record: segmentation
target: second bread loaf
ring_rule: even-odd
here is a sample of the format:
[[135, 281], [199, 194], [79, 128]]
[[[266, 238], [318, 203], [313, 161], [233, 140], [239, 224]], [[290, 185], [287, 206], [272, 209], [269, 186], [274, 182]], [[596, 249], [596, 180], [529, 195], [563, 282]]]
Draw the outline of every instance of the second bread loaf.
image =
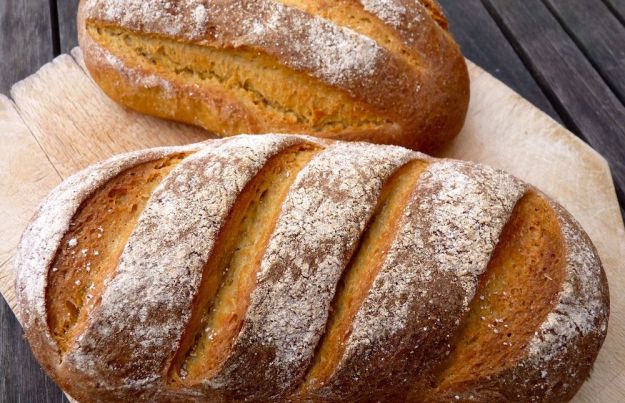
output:
[[446, 144], [458, 134], [464, 122], [469, 100], [469, 84], [466, 64], [460, 50], [447, 31], [445, 18], [434, 0], [226, 0], [174, 0], [82, 0], [79, 15], [79, 37], [86, 64], [93, 78], [110, 97], [123, 105], [145, 113], [201, 126], [221, 136], [245, 133], [306, 133], [319, 137], [399, 145], [415, 149], [431, 151]]
[[361, 143], [323, 142], [311, 137], [269, 135], [236, 137], [183, 147], [147, 150], [115, 157], [73, 176], [52, 192], [23, 236], [17, 255], [17, 290], [22, 321], [35, 355], [55, 380], [74, 397], [82, 401], [322, 400], [497, 401], [559, 401], [571, 398], [588, 375], [607, 331], [608, 287], [598, 256], [588, 237], [566, 211], [536, 189], [503, 172], [473, 163], [435, 159], [402, 148]]

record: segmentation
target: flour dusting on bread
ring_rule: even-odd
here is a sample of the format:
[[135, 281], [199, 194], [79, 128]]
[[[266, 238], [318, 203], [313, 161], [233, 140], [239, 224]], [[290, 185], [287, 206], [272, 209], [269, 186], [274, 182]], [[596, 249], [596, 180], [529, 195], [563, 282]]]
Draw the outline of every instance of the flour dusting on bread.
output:
[[566, 277], [555, 309], [549, 313], [546, 320], [530, 342], [529, 347], [529, 353], [533, 360], [546, 361], [552, 359], [576, 337], [585, 337], [591, 334], [602, 334], [607, 330], [608, 312], [603, 296], [607, 291], [603, 283], [604, 279], [598, 255], [588, 236], [582, 230], [578, 223], [559, 205], [551, 203], [552, 207], [556, 212], [567, 245], [566, 258]]
[[[125, 247], [115, 275], [107, 286], [98, 309], [92, 312], [90, 324], [76, 349], [68, 358], [94, 376], [105, 374], [113, 368], [123, 381], [120, 385], [147, 384], [159, 378], [164, 363], [175, 351], [191, 313], [192, 298], [197, 292], [204, 267], [213, 249], [217, 236], [240, 192], [266, 163], [268, 159], [288, 146], [304, 142], [303, 138], [288, 136], [266, 136], [251, 138], [241, 136], [227, 140], [219, 147], [207, 147], [182, 161], [156, 188]], [[123, 341], [110, 357], [111, 365], [93, 360], [93, 351], [116, 341]]]
[[[284, 202], [282, 211], [259, 270], [257, 287], [252, 294], [251, 303], [240, 338], [236, 342], [233, 357], [226, 365], [223, 373], [214, 380], [220, 385], [236, 389], [240, 388], [256, 398], [267, 399], [273, 393], [279, 394], [295, 385], [312, 359], [315, 348], [324, 330], [338, 281], [372, 213], [382, 186], [392, 173], [419, 154], [401, 148], [389, 146], [383, 147], [366, 144], [341, 143], [331, 147], [311, 161], [299, 174]], [[258, 373], [252, 392], [246, 378], [251, 373]]]
[[[124, 68], [110, 68], [97, 62], [98, 52], [85, 52], [85, 63], [95, 80], [111, 98], [127, 107], [156, 116], [197, 125], [221, 135], [274, 132], [313, 134], [320, 137], [399, 145], [425, 151], [438, 149], [458, 134], [467, 112], [470, 88], [467, 67], [459, 48], [448, 33], [418, 0], [366, 0], [332, 4], [319, 0], [304, 4], [292, 1], [254, 0], [126, 0], [84, 0], [79, 7], [79, 42], [86, 49], [94, 42], [110, 50], [124, 62]], [[138, 85], [130, 77], [129, 68], [137, 75], [154, 75], [171, 79], [174, 91], [154, 91], [149, 87]], [[333, 123], [319, 127], [315, 122], [321, 119]], [[359, 15], [343, 15], [342, 11], [351, 9]], [[275, 84], [286, 80], [290, 81], [286, 87]], [[235, 120], [227, 109], [237, 111]], [[379, 121], [374, 129], [368, 122]]]
[[[436, 160], [403, 148], [359, 143], [322, 143], [328, 147], [304, 166], [289, 189], [259, 268], [249, 308], [229, 356], [216, 375], [193, 387], [171, 385], [167, 372], [190, 316], [204, 266], [215, 245], [215, 241], [241, 191], [273, 155], [290, 146], [319, 140], [297, 135], [242, 136], [184, 147], [148, 150], [114, 158], [75, 175], [52, 192], [25, 233], [18, 252], [18, 297], [26, 331], [33, 349], [48, 371], [80, 398], [96, 394], [110, 399], [141, 398], [174, 400], [189, 396], [220, 399], [287, 399], [304, 377], [322, 336], [339, 279], [357, 245], [376, 206], [382, 186], [397, 169], [416, 158], [429, 164], [420, 176], [384, 262], [354, 320], [353, 329], [336, 372], [319, 393], [334, 398], [349, 398], [360, 394], [403, 391], [431, 375], [433, 364], [451, 351], [453, 340], [504, 228], [518, 200], [533, 188], [500, 171], [468, 162]], [[195, 153], [181, 161], [154, 190], [124, 249], [116, 273], [106, 285], [100, 304], [94, 307], [85, 323], [86, 328], [61, 361], [47, 326], [45, 295], [49, 267], [76, 211], [90, 194], [129, 166], [183, 151]], [[489, 382], [521, 399], [535, 400], [536, 396], [562, 397], [574, 392], [588, 372], [606, 334], [609, 305], [607, 286], [598, 256], [581, 227], [560, 207], [552, 202], [565, 241], [567, 262], [559, 299], [521, 357], [489, 378]], [[89, 253], [89, 248], [77, 240], [72, 250]]]
[[474, 297], [479, 276], [485, 271], [492, 252], [498, 241], [499, 236], [515, 205], [524, 192], [524, 187], [519, 181], [504, 173], [488, 167], [472, 167], [456, 162], [444, 162], [433, 165], [424, 176], [424, 181], [430, 181], [440, 187], [430, 200], [426, 199], [421, 202], [421, 214], [430, 216], [431, 224], [426, 242], [435, 247], [433, 252], [439, 270], [455, 274], [465, 293], [462, 305], [466, 308]]
[[96, 63], [101, 63], [115, 69], [121, 73], [131, 85], [140, 88], [153, 89], [157, 88], [167, 97], [171, 98], [175, 96], [175, 89], [173, 83], [160, 76], [153, 74], [146, 75], [126, 66], [122, 60], [101, 46], [94, 44], [89, 50], [93, 59]]
[[375, 15], [385, 22], [395, 27], [401, 26], [403, 16], [407, 13], [407, 10], [400, 0], [360, 0], [360, 2], [363, 6], [365, 10]]
[[[400, 385], [428, 361], [426, 351], [437, 356], [436, 346], [454, 332], [474, 295], [480, 275], [484, 273], [502, 230], [508, 220], [517, 201], [524, 194], [524, 186], [516, 179], [500, 171], [449, 160], [443, 160], [431, 164], [422, 174], [401, 219], [398, 232], [371, 287], [367, 296], [356, 316], [342, 357], [334, 377], [320, 395], [333, 397], [333, 390], [339, 390], [338, 385], [354, 384], [354, 389], [375, 388], [379, 383], [377, 373], [394, 371], [394, 385]], [[361, 357], [369, 357], [368, 368], [357, 365]], [[439, 337], [427, 337], [433, 332], [441, 333]], [[445, 284], [443, 291], [439, 288], [441, 283]]]
[[[365, 80], [377, 71], [376, 67], [382, 60], [382, 49], [371, 39], [345, 27], [336, 26], [329, 21], [271, 1], [236, 1], [208, 2], [189, 0], [175, 2], [162, 0], [131, 0], [123, 2], [112, 0], [89, 0], [86, 6], [88, 18], [96, 18], [133, 29], [142, 29], [150, 33], [176, 36], [189, 41], [231, 41], [235, 47], [271, 47], [292, 54], [290, 65], [297, 69], [308, 70], [329, 84], [341, 84], [356, 78]], [[208, 31], [212, 24], [223, 25], [227, 23], [219, 18], [223, 15], [229, 15], [228, 28]], [[286, 37], [291, 38], [287, 43], [282, 40]]]

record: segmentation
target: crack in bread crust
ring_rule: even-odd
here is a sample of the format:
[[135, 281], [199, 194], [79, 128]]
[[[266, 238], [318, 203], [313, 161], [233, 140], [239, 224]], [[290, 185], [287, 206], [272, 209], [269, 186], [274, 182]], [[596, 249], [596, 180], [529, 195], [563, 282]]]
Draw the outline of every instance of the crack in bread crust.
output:
[[[88, 23], [107, 23], [123, 26], [128, 29], [138, 31], [142, 28], [148, 34], [172, 36], [181, 41], [226, 48], [247, 48], [259, 50], [278, 59], [281, 63], [297, 71], [304, 71], [328, 84], [342, 89], [355, 98], [380, 107], [393, 100], [391, 93], [403, 93], [406, 87], [413, 88], [406, 66], [400, 63], [369, 38], [296, 9], [266, 0], [247, 0], [242, 4], [237, 1], [214, 2], [197, 6], [204, 9], [202, 25], [194, 30], [193, 10], [181, 7], [172, 11], [164, 9], [164, 4], [159, 0], [151, 0], [148, 6], [144, 1], [132, 0], [122, 11], [116, 4], [105, 1], [91, 1], [86, 4]], [[377, 91], [374, 82], [380, 79], [387, 91]], [[411, 108], [408, 103], [399, 104], [393, 102], [396, 109]], [[177, 34], [172, 35], [172, 24], [176, 24]], [[396, 116], [395, 112], [385, 110], [387, 116]], [[153, 19], [153, 15], [160, 15], [158, 20]], [[152, 9], [147, 14], [141, 11]]]
[[321, 399], [340, 400], [339, 390], [357, 397], [372, 396], [376, 399], [401, 399], [423, 373], [427, 374], [431, 361], [445, 355], [449, 333], [473, 296], [479, 275], [484, 271], [497, 239], [523, 189], [522, 185], [512, 177], [494, 169], [453, 161], [445, 160], [434, 162], [422, 173], [401, 221], [399, 231], [365, 301], [357, 314], [345, 352], [332, 378], [315, 394]]
[[398, 229], [399, 221], [420, 176], [428, 164], [423, 161], [418, 160], [410, 162], [395, 172], [383, 188], [374, 213], [366, 230], [362, 233], [358, 247], [349, 264], [343, 273], [335, 294], [324, 334], [316, 348], [311, 367], [308, 369], [306, 377], [298, 392], [303, 396], [310, 396], [312, 392], [324, 385], [334, 372], [344, 351], [355, 316], [367, 295], [390, 247]]
[[[66, 362], [88, 377], [101, 378], [101, 389], [110, 391], [113, 396], [124, 396], [157, 387], [162, 384], [185, 327], [190, 317], [192, 300], [198, 289], [202, 270], [215, 243], [216, 238], [241, 190], [262, 168], [270, 158], [284, 149], [307, 141], [301, 138], [285, 136], [264, 136], [250, 142], [245, 135], [230, 140], [217, 147], [207, 147], [181, 162], [161, 183], [141, 215], [121, 257], [117, 271], [104, 292], [100, 306], [93, 312], [88, 326], [75, 349], [67, 354]], [[113, 351], [106, 347], [114, 344], [118, 347]], [[96, 359], [95, 351], [102, 355], [102, 359]]]
[[556, 215], [544, 198], [531, 190], [517, 204], [505, 228], [485, 273], [480, 280], [480, 286], [453, 344], [454, 351], [440, 370], [434, 395], [441, 393], [448, 394], [446, 390], [463, 390], [461, 385], [491, 377], [516, 365], [526, 353], [526, 346], [554, 306], [563, 283], [565, 274], [565, 245]]
[[[28, 338], [33, 350], [39, 352], [38, 357], [40, 362], [49, 373], [54, 374], [59, 371], [59, 347], [48, 326], [46, 303], [47, 278], [53, 261], [61, 244], [63, 237], [69, 229], [71, 221], [81, 204], [106, 183], [125, 170], [137, 165], [178, 153], [193, 152], [203, 147], [200, 143], [182, 147], [165, 147], [120, 154], [100, 163], [95, 164], [68, 178], [52, 191], [42, 203], [23, 234], [16, 253], [15, 264], [19, 269], [16, 274], [16, 290], [20, 311], [21, 322], [24, 327], [33, 330], [33, 334]], [[72, 384], [57, 377], [57, 382], [67, 390]]]
[[301, 172], [284, 202], [281, 215], [262, 262], [243, 329], [235, 343], [233, 353], [217, 376], [207, 381], [207, 385], [224, 390], [235, 400], [244, 396], [255, 399], [283, 398], [299, 384], [310, 361], [326, 323], [329, 308], [338, 280], [356, 246], [359, 237], [372, 213], [383, 183], [399, 168], [419, 155], [397, 147], [383, 147], [366, 144], [341, 143], [329, 148], [314, 159]]
[[242, 325], [256, 278], [257, 270], [281, 209], [282, 202], [298, 172], [321, 150], [311, 144], [303, 144], [286, 149], [268, 161], [262, 169], [240, 194], [234, 207], [216, 242], [213, 254], [204, 269], [200, 289], [194, 302], [194, 311], [188, 324], [179, 349], [169, 372], [174, 381], [189, 385], [194, 385], [215, 374], [228, 356], [231, 345]]
[[[421, 58], [414, 48], [403, 42], [397, 33], [395, 27], [400, 25], [401, 15], [408, 12], [405, 6], [386, 1], [332, 0], [311, 1], [301, 0], [278, 0], [278, 2], [301, 10], [311, 15], [317, 15], [330, 21], [337, 25], [346, 27], [373, 40], [388, 52], [396, 55], [416, 71], [420, 70], [428, 61]], [[419, 10], [413, 17], [415, 23], [421, 23], [425, 17], [419, 6], [412, 8]]]
[[431, 397], [431, 401], [448, 401], [457, 395], [461, 400], [468, 399], [482, 401], [502, 400], [511, 401], [567, 401], [572, 399], [590, 373], [593, 362], [605, 338], [609, 313], [609, 293], [606, 277], [595, 249], [590, 240], [579, 225], [564, 208], [536, 190], [530, 190], [543, 198], [557, 221], [559, 236], [564, 245], [563, 255], [564, 275], [554, 301], [554, 305], [527, 342], [521, 358], [513, 365], [485, 378], [467, 380], [445, 390], [439, 390]]
[[160, 182], [186, 155], [178, 154], [141, 164], [131, 168], [112, 179], [83, 202], [76, 215], [72, 218], [68, 232], [64, 235], [60, 248], [48, 274], [47, 301], [48, 323], [63, 355], [70, 348], [78, 335], [82, 333], [89, 313], [99, 301], [104, 284], [113, 273], [125, 244], [148, 200], [152, 191]]
[[[367, 105], [358, 103], [341, 91], [326, 85], [313, 78], [282, 66], [269, 56], [257, 51], [242, 49], [231, 49], [182, 43], [162, 37], [147, 36], [112, 26], [88, 25], [87, 32], [98, 44], [112, 52], [107, 59], [118, 70], [132, 69], [146, 72], [145, 77], [137, 81], [136, 86], [160, 86], [164, 96], [176, 97], [174, 87], [193, 87], [199, 85], [195, 92], [204, 88], [208, 93], [211, 86], [222, 86], [231, 98], [241, 99], [241, 105], [252, 114], [265, 114], [269, 122], [250, 122], [246, 119], [227, 123], [233, 127], [219, 130], [222, 125], [216, 118], [205, 117], [202, 123], [209, 130], [224, 135], [234, 132], [248, 131], [287, 130], [309, 130], [313, 132], [340, 131], [350, 127], [366, 129], [374, 129], [390, 122], [375, 114]], [[271, 76], [273, 80], [265, 80], [264, 76]], [[161, 79], [150, 79], [151, 75]]]

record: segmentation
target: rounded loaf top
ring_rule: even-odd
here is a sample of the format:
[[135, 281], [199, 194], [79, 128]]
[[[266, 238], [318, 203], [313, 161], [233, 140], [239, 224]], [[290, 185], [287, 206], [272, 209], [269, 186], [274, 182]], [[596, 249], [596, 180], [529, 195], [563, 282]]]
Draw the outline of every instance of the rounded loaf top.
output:
[[68, 178], [47, 197], [24, 234], [16, 256], [18, 302], [24, 329], [38, 361], [65, 390], [81, 401], [323, 400], [448, 401], [453, 398], [474, 401], [558, 401], [570, 399], [587, 377], [607, 332], [609, 301], [606, 278], [592, 243], [576, 221], [561, 207], [534, 188], [501, 171], [474, 163], [436, 159], [401, 147], [324, 140], [300, 135], [237, 136], [188, 146], [146, 150], [114, 157]]
[[399, 145], [415, 149], [430, 151], [445, 145], [459, 133], [464, 121], [469, 101], [469, 82], [466, 64], [458, 47], [446, 29], [447, 22], [435, 0], [247, 0], [241, 1], [171, 0], [84, 0], [79, 11], [79, 36], [87, 67], [95, 80], [110, 97], [126, 106], [145, 113], [198, 125], [221, 136], [243, 133], [305, 133], [320, 137]]

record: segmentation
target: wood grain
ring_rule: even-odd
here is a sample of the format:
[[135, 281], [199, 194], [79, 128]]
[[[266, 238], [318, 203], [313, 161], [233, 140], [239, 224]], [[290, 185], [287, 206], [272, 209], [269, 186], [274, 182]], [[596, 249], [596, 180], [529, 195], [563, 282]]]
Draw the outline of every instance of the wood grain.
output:
[[0, 237], [3, 241], [0, 245], [0, 291], [10, 306], [14, 307], [15, 299], [12, 281], [14, 277], [12, 269], [12, 258], [20, 236], [38, 205], [51, 189], [60, 182], [61, 178], [40, 147], [18, 114], [12, 102], [0, 94], [0, 120], [1, 124], [0, 139], [0, 173], [0, 186], [3, 196], [0, 200]]
[[49, 61], [53, 56], [53, 48], [50, 9], [47, 1], [35, 0], [0, 0], [0, 94], [7, 94], [12, 84], [35, 72], [38, 68]]
[[554, 104], [562, 119], [607, 159], [610, 164], [620, 199], [625, 201], [625, 112], [625, 108], [604, 82], [601, 77], [567, 34], [541, 0], [483, 0], [485, 4], [511, 42], [522, 56], [528, 67]]
[[625, 103], [625, 27], [604, 4], [595, 0], [545, 0], [545, 3], [568, 33], [616, 95], [620, 99], [621, 103]]
[[[203, 130], [180, 124], [173, 123], [142, 115], [123, 109], [101, 92], [70, 55], [61, 55], [34, 75], [13, 86], [11, 94], [21, 114], [27, 122], [34, 135], [61, 175], [65, 177], [92, 163], [119, 153], [161, 145], [176, 145], [202, 141], [214, 137]], [[49, 119], [53, 114], [56, 119]]]
[[444, 9], [450, 24], [450, 29], [466, 57], [476, 63], [502, 81], [532, 103], [555, 119], [559, 121], [559, 116], [553, 107], [497, 25], [491, 17], [480, 0], [439, 0]]
[[12, 102], [0, 94], [0, 173], [0, 186], [3, 196], [0, 200], [0, 238], [3, 242], [0, 248], [0, 290], [4, 298], [0, 298], [0, 367], [2, 371], [2, 382], [0, 382], [0, 401], [5, 402], [15, 401], [16, 395], [26, 402], [63, 402], [63, 394], [53, 382], [45, 375], [32, 355], [21, 328], [9, 306], [13, 307], [15, 303], [13, 263], [12, 258], [21, 233], [41, 200], [61, 179], [19, 116]]
[[[623, 267], [625, 260], [625, 233], [607, 163], [596, 152], [511, 90], [475, 65], [470, 65], [473, 95], [466, 125], [458, 139], [447, 151], [447, 156], [484, 162], [507, 170], [540, 187], [568, 208], [583, 225], [597, 246], [608, 275], [612, 292], [612, 313], [608, 337], [599, 357], [592, 377], [575, 399], [579, 402], [625, 400], [625, 295], [625, 274]], [[39, 73], [14, 87], [18, 107], [32, 133], [42, 140], [42, 146], [53, 165], [63, 177], [90, 162], [104, 158], [116, 152], [135, 148], [171, 144], [175, 137], [185, 137], [186, 141], [207, 136], [197, 129], [140, 116], [123, 110], [105, 97], [70, 56], [64, 56], [44, 67]], [[19, 205], [25, 197], [7, 191], [7, 205], [9, 209]], [[8, 251], [13, 249], [17, 241], [12, 234], [0, 233]], [[6, 271], [3, 293], [11, 294], [13, 271]], [[44, 155], [24, 163], [39, 166]], [[14, 149], [0, 148], [0, 160]], [[80, 85], [61, 84], [69, 78]], [[1, 186], [19, 187], [22, 181]], [[48, 89], [44, 97], [39, 95], [42, 88]], [[42, 185], [40, 191], [45, 193], [47, 185]], [[15, 233], [22, 232], [16, 223]], [[71, 152], [62, 149], [71, 145]], [[20, 166], [27, 173], [29, 168]], [[6, 123], [0, 123], [3, 131]], [[122, 131], [123, 135], [111, 135]]]

